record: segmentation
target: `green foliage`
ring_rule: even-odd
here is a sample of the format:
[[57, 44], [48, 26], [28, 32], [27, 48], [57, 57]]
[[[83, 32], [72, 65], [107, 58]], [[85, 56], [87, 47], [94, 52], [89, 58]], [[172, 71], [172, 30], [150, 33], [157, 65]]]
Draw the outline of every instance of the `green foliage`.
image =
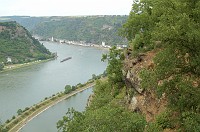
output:
[[67, 112], [67, 116], [63, 117], [63, 120], [61, 120], [57, 123], [57, 127], [61, 130], [65, 132], [65, 131], [72, 132], [77, 131], [75, 132], [88, 131], [98, 131], [102, 132], [109, 131], [114, 131], [119, 132], [124, 131], [143, 132], [146, 124], [145, 120], [141, 115], [134, 113], [132, 113], [121, 108], [110, 106], [108, 105], [95, 110], [96, 111], [88, 111], [83, 113], [77, 112], [73, 110]]
[[12, 115], [12, 119], [15, 119], [17, 117], [13, 116]]
[[192, 112], [185, 112], [187, 113], [183, 113], [182, 117], [183, 115], [183, 120], [182, 124], [183, 122], [183, 127], [186, 132], [191, 132], [189, 131], [195, 132], [199, 132], [200, 130], [200, 124], [199, 126], [200, 122], [200, 114], [198, 113], [199, 114]]
[[[157, 81], [155, 77], [155, 73], [153, 71], [145, 69], [141, 70], [139, 77], [140, 76], [142, 78], [141, 85], [144, 89], [149, 90], [147, 89], [151, 89], [155, 87]], [[152, 83], [149, 83], [150, 82]]]
[[[103, 55], [102, 61], [108, 60], [108, 66], [107, 71], [108, 81], [101, 81], [97, 80], [94, 90], [94, 96], [90, 105], [85, 112], [81, 113], [74, 110], [75, 109], [68, 110], [67, 114], [63, 118], [62, 120], [58, 121], [57, 125], [58, 131], [78, 131], [76, 132], [83, 131], [101, 131], [127, 131], [140, 132], [144, 131], [145, 126], [146, 122], [143, 116], [139, 114], [130, 112], [123, 108], [117, 105], [117, 101], [124, 99], [125, 93], [124, 83], [122, 79], [122, 70], [121, 72], [122, 65], [122, 61], [124, 58], [121, 51], [116, 49], [116, 47], [113, 47], [108, 55]], [[96, 75], [93, 75], [93, 78], [96, 78]]]
[[11, 20], [16, 21], [25, 27], [34, 34], [36, 34], [45, 38], [50, 38], [54, 35], [54, 38], [70, 40], [71, 41], [84, 41], [88, 43], [92, 43], [101, 44], [103, 40], [106, 44], [111, 45], [116, 45], [127, 44], [127, 40], [123, 38], [118, 35], [118, 29], [121, 28], [123, 23], [127, 20], [127, 16], [98, 16], [76, 17], [26, 17], [26, 18], [19, 16], [12, 16], [10, 17], [3, 17]]
[[109, 54], [104, 54], [102, 57], [102, 61], [108, 60], [106, 61], [108, 61], [108, 65], [106, 71], [107, 71], [107, 75], [109, 79], [111, 82], [112, 83], [114, 84], [123, 82], [122, 77], [122, 60], [124, 60], [124, 56], [122, 50], [117, 49], [115, 46], [111, 48]]
[[8, 132], [8, 129], [6, 127], [5, 129], [3, 125], [0, 125], [0, 131], [3, 132]]
[[111, 93], [112, 89], [112, 85], [109, 83], [108, 82], [96, 81], [95, 89], [94, 90], [95, 98], [93, 98], [92, 102], [89, 108], [90, 109], [96, 110], [95, 109], [103, 107], [105, 105], [109, 104], [114, 98], [112, 94]]
[[9, 123], [10, 122], [9, 118], [8, 121], [7, 119], [5, 123]]
[[[137, 53], [145, 52], [152, 49], [156, 49], [157, 53], [154, 59], [154, 68], [149, 70], [145, 69], [140, 74], [142, 87], [155, 90], [161, 95], [165, 95], [168, 100], [168, 108], [170, 112], [163, 113], [158, 116], [155, 123], [148, 123], [146, 131], [161, 131], [167, 128], [178, 129], [181, 131], [199, 131], [200, 121], [199, 122], [200, 98], [200, 83], [199, 79], [200, 71], [200, 31], [200, 1], [198, 0], [191, 1], [187, 0], [147, 0], [143, 1], [135, 0], [128, 19], [121, 31], [123, 35], [129, 40], [130, 44], [129, 46]], [[102, 60], [108, 60], [108, 64], [107, 71], [108, 81], [103, 83], [102, 82], [98, 83], [94, 92], [95, 96], [89, 108], [84, 113], [80, 113], [80, 118], [75, 116], [63, 124], [68, 125], [65, 130], [74, 131], [134, 131], [132, 130], [144, 131], [145, 122], [142, 121], [136, 125], [132, 121], [142, 120], [142, 117], [132, 119], [132, 116], [136, 113], [130, 113], [126, 115], [127, 111], [118, 106], [116, 102], [116, 97], [121, 97], [118, 99], [122, 99], [123, 94], [119, 94], [123, 89], [123, 82], [121, 69], [123, 57], [120, 51], [113, 47], [108, 55], [103, 55]], [[126, 122], [127, 128], [123, 126], [123, 122]], [[124, 119], [123, 113], [128, 119]], [[116, 121], [116, 117], [121, 120]]]
[[156, 122], [160, 128], [161, 127], [163, 129], [168, 128], [172, 128], [172, 121], [170, 121], [169, 117], [169, 113], [168, 112], [164, 112], [160, 114], [156, 117]]
[[122, 29], [121, 30], [122, 35], [127, 38], [132, 46], [131, 46], [135, 51], [139, 50], [152, 48], [153, 46], [153, 44], [151, 40], [151, 31], [154, 29], [155, 25], [155, 20], [153, 16], [151, 15], [152, 13], [151, 8], [151, 4], [150, 0], [143, 1], [139, 2], [138, 0], [134, 0], [133, 6], [128, 19], [126, 23], [124, 24]]
[[76, 86], [72, 86], [72, 91], [76, 90], [77, 87]]
[[136, 34], [134, 39], [132, 43], [133, 44], [132, 48], [134, 49], [138, 49], [143, 48], [144, 45], [142, 35], [138, 34]]
[[31, 35], [26, 29], [15, 22], [3, 22], [5, 23], [0, 23], [0, 26], [3, 26], [3, 28], [0, 32], [0, 63], [4, 62], [4, 64], [8, 64], [7, 61], [7, 57], [11, 58], [12, 62], [10, 63], [21, 63], [28, 62], [41, 59], [41, 60], [53, 57], [49, 51], [42, 45], [41, 45], [39, 41], [32, 37]]
[[23, 112], [20, 108], [17, 112], [18, 115], [21, 115]]
[[[146, 122], [143, 116], [137, 113], [133, 113], [121, 107], [118, 103], [119, 101], [123, 101], [126, 94], [126, 90], [124, 84], [122, 73], [122, 61], [124, 60], [124, 56], [122, 51], [117, 49], [114, 46], [107, 55], [103, 55], [102, 61], [108, 61], [108, 66], [106, 70], [106, 74], [109, 80], [104, 81], [96, 80], [96, 84], [94, 90], [94, 96], [90, 105], [85, 112], [81, 113], [74, 110], [68, 110], [67, 114], [57, 124], [57, 128], [61, 131], [78, 131], [76, 132], [83, 131], [120, 131], [118, 132], [124, 131], [143, 132], [145, 127]], [[95, 75], [93, 75], [93, 79], [95, 79], [98, 77]]]
[[[178, 1], [176, 0], [146, 0], [144, 1], [134, 1], [133, 7], [127, 22], [123, 27], [122, 32], [123, 30], [124, 35], [130, 42], [130, 46], [134, 52], [140, 53], [146, 51], [145, 49], [157, 48], [158, 52], [154, 59], [155, 69], [143, 70], [140, 74], [142, 87], [147, 89], [153, 89], [157, 91], [159, 95], [165, 94], [169, 102], [168, 107], [176, 116], [162, 114], [157, 120], [157, 124], [153, 124], [152, 127], [161, 128], [169, 128], [170, 126], [169, 122], [175, 121], [175, 126], [179, 126], [181, 131], [198, 131], [200, 123], [198, 119], [194, 117], [199, 115], [200, 93], [199, 79], [200, 71], [200, 44], [199, 46], [200, 38], [200, 0], [195, 1], [183, 0]], [[187, 116], [189, 112], [192, 116]]]
[[72, 90], [72, 89], [71, 85], [67, 85], [66, 84], [64, 93], [67, 94], [71, 92]]
[[0, 71], [3, 70], [4, 66], [1, 62], [0, 65]]
[[164, 130], [156, 123], [148, 123], [148, 124], [145, 130], [147, 130], [144, 132], [162, 132]]
[[54, 17], [46, 18], [46, 20], [39, 23], [32, 30], [32, 34], [37, 34], [44, 37], [49, 38], [53, 36], [56, 38], [69, 40], [72, 41], [84, 41], [88, 43], [94, 43], [101, 44], [102, 41], [106, 42], [106, 44], [110, 45], [125, 44], [127, 43], [125, 39], [119, 36], [118, 35], [118, 30], [126, 20], [128, 16], [105, 16], [101, 17], [97, 16], [89, 16], [87, 17]]

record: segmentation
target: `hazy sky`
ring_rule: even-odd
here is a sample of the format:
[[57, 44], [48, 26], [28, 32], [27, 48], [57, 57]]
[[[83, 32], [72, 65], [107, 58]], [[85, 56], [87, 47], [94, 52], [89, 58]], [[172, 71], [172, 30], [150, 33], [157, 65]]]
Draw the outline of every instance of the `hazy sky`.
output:
[[0, 16], [22, 15], [35, 16], [65, 16], [84, 15], [128, 15], [131, 9], [132, 4], [134, 0], [0, 0]]

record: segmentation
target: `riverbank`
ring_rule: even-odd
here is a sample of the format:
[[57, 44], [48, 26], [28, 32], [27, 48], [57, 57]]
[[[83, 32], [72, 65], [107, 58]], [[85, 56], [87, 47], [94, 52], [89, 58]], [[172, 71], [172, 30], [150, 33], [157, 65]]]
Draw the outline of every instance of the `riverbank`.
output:
[[31, 62], [20, 64], [16, 64], [5, 66], [1, 72], [0, 70], [0, 73], [13, 70], [25, 67], [33, 65], [42, 63], [50, 61], [55, 59], [56, 58], [51, 58], [49, 59], [43, 60], [39, 60]]
[[58, 44], [62, 44], [71, 45], [83, 47], [88, 47], [104, 50], [108, 50], [112, 47], [110, 46], [104, 46], [96, 44], [84, 43], [80, 42], [76, 41], [78, 42], [72, 41], [61, 41], [63, 42], [58, 41], [44, 40], [46, 41], [40, 40], [41, 44], [43, 42], [53, 42]]
[[9, 122], [8, 122], [3, 126], [4, 130], [6, 130], [10, 132], [16, 132], [20, 130], [22, 128], [30, 121], [46, 110], [60, 102], [76, 94], [94, 86], [95, 84], [95, 82], [94, 81], [90, 81], [85, 84], [79, 85], [76, 90], [73, 91], [68, 94], [66, 94], [62, 92], [55, 95], [50, 96], [52, 97], [46, 98], [41, 102], [29, 108], [26, 108], [25, 111], [13, 119]]

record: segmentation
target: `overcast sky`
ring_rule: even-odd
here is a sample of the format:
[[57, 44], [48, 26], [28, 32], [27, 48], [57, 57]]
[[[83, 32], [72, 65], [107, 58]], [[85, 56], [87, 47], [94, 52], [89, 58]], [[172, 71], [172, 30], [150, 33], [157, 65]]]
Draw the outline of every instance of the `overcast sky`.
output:
[[0, 16], [22, 15], [33, 16], [66, 16], [85, 15], [128, 15], [131, 9], [132, 4], [134, 0], [0, 0]]

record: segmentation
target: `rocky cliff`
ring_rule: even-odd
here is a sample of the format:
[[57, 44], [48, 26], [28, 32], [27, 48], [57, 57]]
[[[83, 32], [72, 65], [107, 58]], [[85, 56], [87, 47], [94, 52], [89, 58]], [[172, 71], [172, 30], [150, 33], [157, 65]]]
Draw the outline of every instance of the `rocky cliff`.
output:
[[156, 51], [151, 51], [144, 54], [140, 54], [136, 57], [132, 57], [132, 53], [131, 49], [128, 49], [125, 55], [126, 57], [124, 61], [123, 73], [125, 81], [127, 93], [126, 98], [126, 103], [129, 110], [141, 113], [146, 116], [146, 121], [149, 122], [154, 121], [155, 117], [160, 113], [165, 110], [167, 102], [165, 95], [164, 93], [161, 98], [157, 98], [155, 91], [153, 90], [146, 89], [141, 87], [141, 83], [140, 72], [144, 69], [154, 69], [154, 64], [153, 59], [156, 54]]

